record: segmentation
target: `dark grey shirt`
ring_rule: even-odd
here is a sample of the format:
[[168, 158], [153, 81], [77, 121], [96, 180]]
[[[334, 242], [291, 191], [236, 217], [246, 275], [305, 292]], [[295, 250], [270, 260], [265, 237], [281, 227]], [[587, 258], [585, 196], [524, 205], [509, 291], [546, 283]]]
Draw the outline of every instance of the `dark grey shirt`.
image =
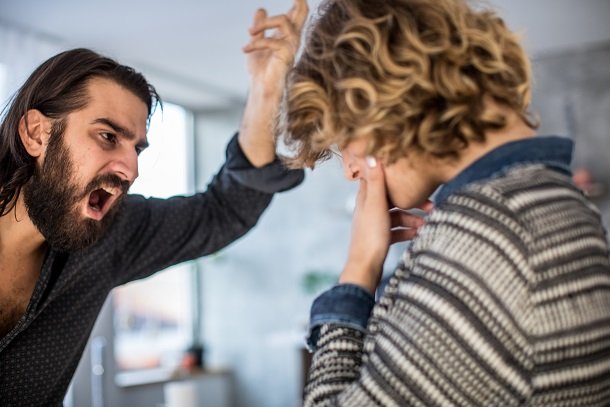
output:
[[234, 137], [227, 148], [227, 161], [209, 185], [207, 191], [191, 196], [166, 199], [145, 198], [137, 195], [128, 196], [108, 233], [91, 248], [79, 253], [64, 253], [51, 248], [44, 262], [40, 276], [25, 314], [11, 332], [0, 340], [0, 406], [48, 406], [61, 405], [68, 386], [79, 361], [96, 318], [110, 290], [124, 283], [146, 277], [169, 266], [215, 252], [239, 238], [255, 225], [259, 217], [270, 202], [273, 193], [289, 189], [303, 181], [303, 171], [287, 171], [278, 160], [262, 168], [254, 168], [247, 160]]

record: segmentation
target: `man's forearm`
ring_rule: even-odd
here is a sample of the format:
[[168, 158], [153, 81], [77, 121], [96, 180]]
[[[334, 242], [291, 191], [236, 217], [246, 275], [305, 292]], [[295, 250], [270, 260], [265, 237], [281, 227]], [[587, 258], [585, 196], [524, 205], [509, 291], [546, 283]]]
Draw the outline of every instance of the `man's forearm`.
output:
[[250, 162], [254, 167], [261, 167], [272, 162], [276, 158], [275, 139], [274, 135], [275, 127], [275, 120], [278, 112], [281, 96], [281, 91], [271, 91], [254, 88], [249, 94], [239, 133], [238, 140], [243, 151]]

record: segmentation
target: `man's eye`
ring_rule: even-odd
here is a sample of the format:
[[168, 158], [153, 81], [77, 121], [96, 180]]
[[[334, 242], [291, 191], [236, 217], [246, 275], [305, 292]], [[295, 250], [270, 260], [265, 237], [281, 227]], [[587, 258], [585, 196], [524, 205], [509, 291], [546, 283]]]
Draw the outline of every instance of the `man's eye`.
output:
[[115, 144], [117, 140], [117, 138], [114, 134], [106, 132], [102, 132], [104, 133], [100, 133], [101, 137], [105, 140], [110, 143]]
[[143, 152], [145, 148], [143, 147], [137, 146], [135, 147], [136, 153], [138, 156]]

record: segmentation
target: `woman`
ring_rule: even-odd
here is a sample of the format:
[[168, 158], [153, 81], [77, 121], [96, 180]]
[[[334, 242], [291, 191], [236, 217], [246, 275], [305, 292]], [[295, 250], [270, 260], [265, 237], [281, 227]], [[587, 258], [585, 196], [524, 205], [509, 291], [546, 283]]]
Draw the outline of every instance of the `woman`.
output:
[[[290, 81], [285, 116], [285, 143], [294, 149], [293, 165], [309, 166], [330, 156], [335, 147], [341, 152], [346, 178], [360, 182], [349, 253], [338, 285], [318, 297], [312, 306], [310, 344], [315, 352], [305, 395], [305, 405], [386, 406], [458, 406], [569, 405], [601, 406], [610, 404], [610, 269], [608, 244], [598, 211], [570, 181], [571, 141], [557, 136], [536, 136], [536, 123], [530, 118], [530, 69], [528, 59], [515, 36], [493, 12], [472, 7], [462, 0], [336, 0], [323, 3]], [[428, 215], [376, 305], [373, 296], [390, 243], [412, 236], [419, 225], [406, 213], [387, 209], [420, 207], [436, 189], [433, 211]]]

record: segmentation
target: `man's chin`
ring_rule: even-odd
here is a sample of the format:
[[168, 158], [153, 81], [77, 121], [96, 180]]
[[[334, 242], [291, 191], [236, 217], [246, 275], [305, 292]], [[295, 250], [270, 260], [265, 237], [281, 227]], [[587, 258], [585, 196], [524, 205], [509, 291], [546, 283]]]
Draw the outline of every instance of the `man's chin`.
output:
[[100, 221], [88, 218], [73, 221], [56, 231], [43, 234], [48, 242], [52, 247], [61, 251], [70, 252], [76, 252], [85, 250], [96, 244], [106, 233], [110, 224], [109, 218]]
[[94, 234], [96, 235], [89, 234], [78, 239], [72, 238], [74, 237], [67, 238], [64, 236], [49, 236], [47, 240], [51, 246], [55, 249], [66, 252], [76, 252], [85, 250], [89, 248], [95, 244], [101, 237], [101, 235]]
[[106, 214], [106, 213], [96, 209], [92, 208], [91, 207], [87, 205], [85, 208], [83, 215], [85, 219], [94, 221], [99, 222], [101, 222], [104, 218]]

